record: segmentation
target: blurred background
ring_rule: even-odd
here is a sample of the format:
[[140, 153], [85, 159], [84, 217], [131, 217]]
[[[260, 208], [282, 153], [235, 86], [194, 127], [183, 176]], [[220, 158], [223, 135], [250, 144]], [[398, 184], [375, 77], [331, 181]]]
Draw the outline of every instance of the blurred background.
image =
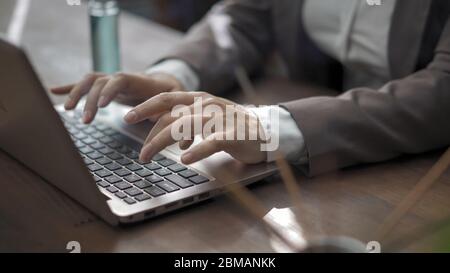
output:
[[185, 32], [209, 10], [212, 5], [213, 5], [220, 0], [144, 0], [118, 0], [122, 9], [156, 22], [181, 31]]
[[[122, 9], [146, 19], [153, 21], [177, 30], [185, 32], [209, 10], [212, 5], [213, 5], [220, 0], [118, 0], [119, 3]], [[4, 32], [8, 26], [12, 11], [17, 0], [2, 0], [0, 3], [0, 32]], [[57, 0], [61, 2], [66, 0]]]
[[[66, 81], [75, 82], [92, 69], [91, 60], [90, 28], [89, 23], [88, 0], [80, 0], [84, 4], [78, 7], [69, 5], [77, 0], [0, 0], [0, 35], [5, 36], [10, 34], [13, 26], [18, 26], [22, 29], [20, 22], [24, 21], [21, 43], [26, 48], [33, 63], [37, 66], [46, 86], [63, 85]], [[201, 19], [218, 0], [117, 0], [122, 12], [119, 25], [120, 52], [122, 56], [122, 70], [131, 72], [144, 70], [147, 66], [165, 54], [171, 46], [177, 43], [185, 32], [196, 22]], [[148, 39], [139, 39], [143, 36]], [[47, 65], [38, 65], [45, 62]], [[133, 52], [141, 52], [134, 55]]]

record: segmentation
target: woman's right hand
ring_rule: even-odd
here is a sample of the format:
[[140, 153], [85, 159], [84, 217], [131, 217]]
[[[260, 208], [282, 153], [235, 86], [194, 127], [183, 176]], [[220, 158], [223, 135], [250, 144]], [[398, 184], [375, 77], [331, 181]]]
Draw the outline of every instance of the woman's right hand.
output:
[[176, 78], [168, 74], [159, 73], [150, 75], [140, 74], [135, 74], [119, 73], [112, 75], [107, 75], [99, 73], [93, 73], [86, 75], [79, 83], [54, 88], [50, 89], [52, 93], [58, 95], [68, 95], [65, 105], [65, 110], [73, 110], [85, 94], [87, 97], [83, 113], [83, 123], [89, 123], [93, 121], [99, 108], [106, 107], [111, 101], [115, 100], [121, 103], [132, 105], [136, 105], [162, 92], [183, 91], [183, 87]]

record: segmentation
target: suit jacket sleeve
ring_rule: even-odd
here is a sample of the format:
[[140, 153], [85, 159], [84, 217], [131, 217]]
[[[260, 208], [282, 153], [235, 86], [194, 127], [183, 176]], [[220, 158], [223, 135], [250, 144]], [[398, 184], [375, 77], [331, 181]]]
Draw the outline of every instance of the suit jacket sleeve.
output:
[[315, 97], [282, 104], [293, 116], [304, 136], [309, 159], [308, 172], [313, 175], [353, 165], [359, 163], [383, 161], [404, 154], [420, 153], [425, 151], [443, 147], [450, 144], [450, 19], [447, 19], [446, 25], [439, 42], [432, 62], [424, 69], [405, 78], [390, 82], [379, 90], [372, 90], [365, 88], [358, 88], [347, 92], [338, 97]]
[[209, 18], [212, 14], [226, 15], [231, 18], [230, 32], [235, 44], [240, 63], [250, 72], [254, 72], [263, 65], [267, 56], [272, 50], [273, 46], [271, 26], [271, 0], [229, 0], [218, 3], [205, 18], [193, 27], [185, 37], [183, 41], [179, 44], [161, 61], [169, 59], [179, 59], [184, 61], [192, 67], [199, 77], [201, 90], [217, 93], [230, 88], [234, 84], [233, 68], [237, 58], [230, 55], [233, 53], [219, 49], [215, 40], [210, 23]]

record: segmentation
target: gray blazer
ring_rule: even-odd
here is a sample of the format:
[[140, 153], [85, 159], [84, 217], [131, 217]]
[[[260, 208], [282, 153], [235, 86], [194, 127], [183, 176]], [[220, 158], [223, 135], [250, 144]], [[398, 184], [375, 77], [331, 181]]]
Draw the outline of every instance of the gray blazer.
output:
[[[418, 153], [450, 145], [450, 0], [398, 0], [395, 8], [389, 40], [388, 52], [391, 81], [379, 90], [364, 88], [347, 90], [337, 97], [314, 97], [280, 104], [291, 113], [303, 134], [308, 154], [308, 174], [313, 175], [361, 163], [382, 161], [404, 154]], [[339, 74], [340, 64], [320, 51], [311, 41], [302, 27], [301, 19], [303, 0], [237, 0], [223, 2], [217, 10], [233, 17], [232, 34], [239, 50], [240, 62], [250, 71], [257, 71], [274, 51], [278, 52], [286, 65], [290, 78], [319, 84], [339, 90], [340, 86]], [[222, 58], [224, 53], [216, 44], [209, 24], [204, 20], [193, 27], [182, 43], [176, 46], [166, 58], [178, 58], [188, 63], [199, 75], [202, 89], [213, 93], [229, 88], [233, 82], [232, 65], [236, 58]]]

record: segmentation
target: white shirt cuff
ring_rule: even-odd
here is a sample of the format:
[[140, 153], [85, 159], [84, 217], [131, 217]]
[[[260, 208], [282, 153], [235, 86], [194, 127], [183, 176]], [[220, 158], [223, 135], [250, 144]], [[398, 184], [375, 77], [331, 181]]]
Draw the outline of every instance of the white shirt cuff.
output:
[[193, 69], [183, 61], [176, 59], [169, 59], [153, 66], [146, 70], [146, 74], [150, 75], [151, 74], [162, 73], [169, 74], [173, 76], [181, 83], [185, 90], [189, 91], [193, 91], [198, 90], [199, 86], [199, 78]]
[[285, 109], [278, 106], [266, 106], [262, 107], [248, 107], [248, 109], [258, 116], [258, 118], [264, 130], [265, 135], [272, 140], [278, 140], [278, 148], [274, 150], [267, 150], [267, 162], [272, 162], [276, 160], [278, 153], [284, 155], [287, 160], [293, 163], [303, 164], [307, 162], [307, 160], [303, 135], [289, 112]]

